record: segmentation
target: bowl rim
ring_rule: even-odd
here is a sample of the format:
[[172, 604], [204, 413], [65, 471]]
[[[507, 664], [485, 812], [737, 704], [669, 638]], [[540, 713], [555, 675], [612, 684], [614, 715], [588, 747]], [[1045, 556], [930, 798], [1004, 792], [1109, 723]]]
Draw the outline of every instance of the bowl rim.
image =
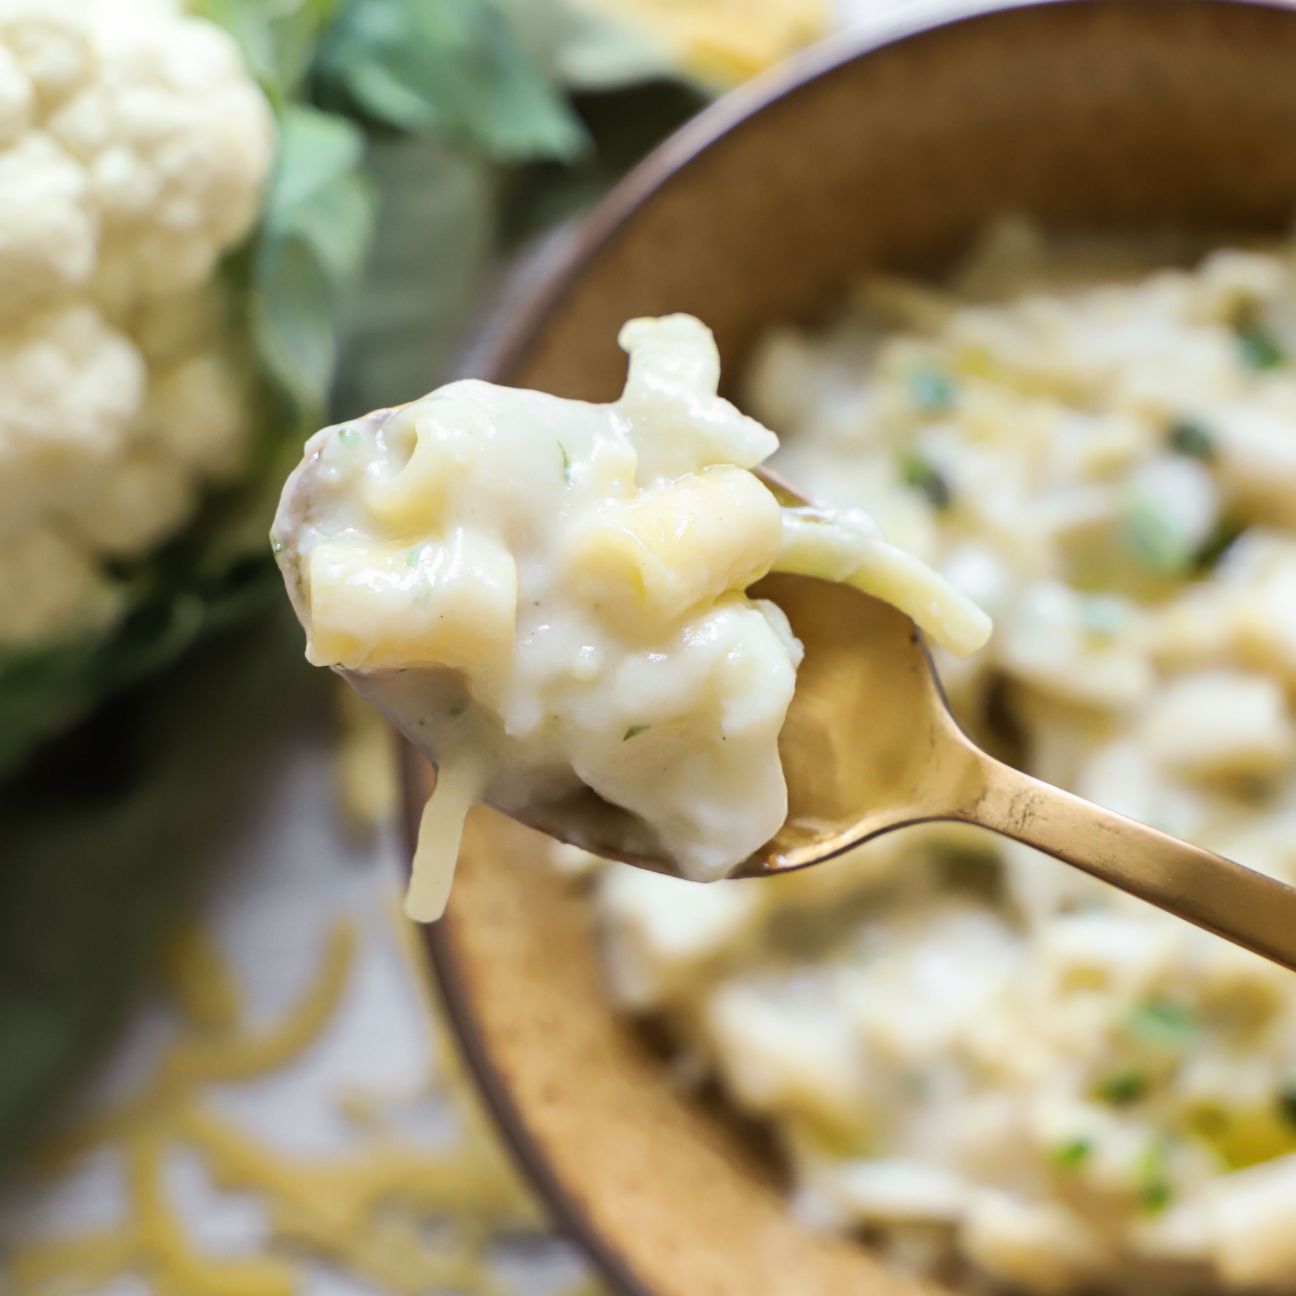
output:
[[[581, 273], [640, 207], [697, 157], [775, 103], [851, 62], [941, 29], [993, 20], [1008, 12], [1062, 8], [1107, 8], [1128, 4], [1131, 0], [955, 0], [938, 10], [920, 0], [913, 11], [898, 10], [858, 31], [827, 36], [722, 95], [680, 126], [625, 174], [590, 210], [541, 241], [538, 254], [525, 258], [501, 300], [492, 303], [493, 318], [461, 355], [456, 376], [505, 381], [579, 280]], [[474, 1085], [513, 1159], [557, 1227], [622, 1296], [661, 1296], [637, 1275], [617, 1245], [607, 1237], [563, 1183], [529, 1128], [477, 1027], [448, 927], [436, 922], [422, 930], [442, 1005]], [[424, 760], [409, 743], [401, 743], [401, 772], [404, 837], [411, 858], [426, 792]], [[1256, 11], [1283, 11], [1296, 21], [1296, 7], [1288, 0], [1139, 0], [1165, 9], [1228, 8]]]

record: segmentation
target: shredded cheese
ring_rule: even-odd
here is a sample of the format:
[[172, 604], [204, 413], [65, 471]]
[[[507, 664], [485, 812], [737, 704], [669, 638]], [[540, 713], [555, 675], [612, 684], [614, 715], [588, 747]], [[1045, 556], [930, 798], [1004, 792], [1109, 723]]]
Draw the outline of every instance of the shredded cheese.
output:
[[[278, 1072], [301, 1057], [336, 1017], [355, 966], [359, 936], [345, 920], [327, 933], [318, 973], [296, 1006], [268, 1029], [247, 1028], [237, 979], [214, 941], [199, 929], [179, 936], [167, 961], [169, 990], [186, 1024], [180, 1038], [164, 1053], [152, 1077], [131, 1100], [84, 1121], [48, 1148], [40, 1167], [47, 1176], [69, 1171], [94, 1149], [115, 1148], [126, 1170], [127, 1217], [112, 1230], [20, 1244], [9, 1259], [9, 1276], [24, 1296], [94, 1290], [127, 1273], [147, 1277], [157, 1292], [177, 1296], [286, 1296], [303, 1290], [305, 1262], [326, 1261], [384, 1291], [420, 1296], [435, 1290], [453, 1290], [471, 1296], [502, 1296], [502, 1287], [485, 1260], [498, 1230], [538, 1227], [539, 1217], [495, 1144], [457, 1068], [438, 1062], [438, 1082], [424, 1081], [404, 1095], [353, 1092], [339, 1096], [338, 1107], [357, 1133], [355, 1148], [327, 1156], [290, 1156], [264, 1145], [204, 1098], [210, 1084], [241, 1084]], [[198, 1252], [166, 1188], [166, 1159], [181, 1146], [196, 1152], [220, 1189], [251, 1194], [266, 1206], [267, 1243], [264, 1254], [229, 1259]], [[440, 1090], [461, 1114], [462, 1135], [448, 1148], [415, 1147], [401, 1128], [396, 1110], [435, 1092]], [[416, 988], [432, 1007], [410, 923], [400, 918], [396, 940]], [[453, 1226], [448, 1239], [427, 1241], [429, 1219], [444, 1219]], [[445, 1041], [429, 1017], [435, 1036], [434, 1056], [445, 1054]]]

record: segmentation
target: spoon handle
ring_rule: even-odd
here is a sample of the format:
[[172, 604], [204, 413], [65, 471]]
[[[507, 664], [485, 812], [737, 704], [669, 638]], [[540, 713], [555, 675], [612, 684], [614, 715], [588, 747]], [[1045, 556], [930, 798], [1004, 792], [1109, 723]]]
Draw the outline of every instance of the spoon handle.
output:
[[956, 816], [1038, 849], [1290, 969], [1296, 970], [1296, 888], [1082, 799], [1021, 772], [979, 752], [984, 778], [980, 794]]

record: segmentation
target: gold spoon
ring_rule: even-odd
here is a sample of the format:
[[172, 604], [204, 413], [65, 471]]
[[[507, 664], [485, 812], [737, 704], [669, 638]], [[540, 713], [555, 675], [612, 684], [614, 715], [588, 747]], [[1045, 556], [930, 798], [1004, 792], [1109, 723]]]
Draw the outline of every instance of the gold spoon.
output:
[[[1296, 888], [1077, 797], [1009, 766], [976, 747], [952, 717], [921, 634], [905, 614], [850, 587], [803, 576], [772, 575], [753, 590], [780, 605], [806, 650], [793, 701], [779, 741], [789, 796], [789, 816], [775, 837], [734, 869], [733, 877], [766, 877], [824, 862], [864, 842], [912, 824], [939, 820], [974, 824], [1032, 847], [1296, 971]], [[588, 798], [535, 808], [517, 816], [557, 837], [656, 871], [675, 872], [645, 841], [642, 825], [590, 793]], [[771, 474], [769, 483], [790, 502], [805, 502]]]

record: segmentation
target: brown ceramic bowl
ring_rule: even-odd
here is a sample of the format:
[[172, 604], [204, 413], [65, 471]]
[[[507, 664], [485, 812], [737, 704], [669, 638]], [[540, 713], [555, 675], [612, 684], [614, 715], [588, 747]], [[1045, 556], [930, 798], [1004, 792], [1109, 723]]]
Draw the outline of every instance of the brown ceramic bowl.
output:
[[[811, 54], [778, 78], [746, 87], [711, 109], [658, 150], [556, 251], [488, 349], [478, 372], [494, 380], [598, 401], [616, 396], [625, 370], [614, 338], [628, 316], [691, 311], [714, 327], [729, 375], [739, 371], [752, 340], [771, 322], [814, 314], [837, 299], [851, 280], [870, 267], [936, 265], [1000, 210], [1024, 211], [1058, 227], [1284, 227], [1296, 211], [1296, 10], [1235, 0], [1073, 0], [1001, 10]], [[585, 1245], [619, 1289], [642, 1296], [878, 1296], [923, 1290], [850, 1241], [817, 1236], [794, 1222], [784, 1206], [775, 1169], [741, 1131], [678, 1095], [658, 1055], [606, 1000], [586, 901], [536, 861], [537, 839], [495, 815], [479, 813], [470, 825], [449, 914], [429, 938], [447, 1002], [481, 1086], [520, 1158], [561, 1222]]]

